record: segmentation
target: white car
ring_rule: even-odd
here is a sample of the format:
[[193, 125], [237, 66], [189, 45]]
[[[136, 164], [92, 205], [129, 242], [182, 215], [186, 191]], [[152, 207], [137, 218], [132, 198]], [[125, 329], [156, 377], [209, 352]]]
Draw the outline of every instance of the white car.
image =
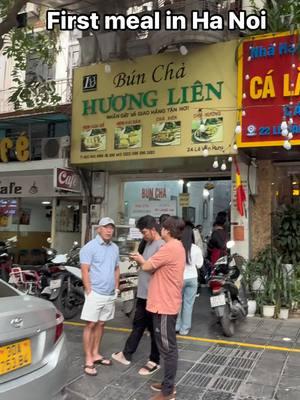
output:
[[56, 309], [51, 302], [23, 294], [0, 279], [0, 400], [18, 399], [27, 400], [59, 400], [64, 398], [63, 388], [66, 383], [67, 357], [67, 349], [65, 336], [63, 332], [63, 316]]

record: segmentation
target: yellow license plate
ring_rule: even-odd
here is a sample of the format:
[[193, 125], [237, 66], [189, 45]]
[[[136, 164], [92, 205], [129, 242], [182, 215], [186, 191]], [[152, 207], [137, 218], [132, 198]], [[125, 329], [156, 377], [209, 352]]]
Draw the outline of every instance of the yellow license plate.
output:
[[22, 341], [3, 346], [0, 347], [0, 375], [2, 375], [23, 367], [30, 364], [32, 360], [30, 339], [27, 339]]

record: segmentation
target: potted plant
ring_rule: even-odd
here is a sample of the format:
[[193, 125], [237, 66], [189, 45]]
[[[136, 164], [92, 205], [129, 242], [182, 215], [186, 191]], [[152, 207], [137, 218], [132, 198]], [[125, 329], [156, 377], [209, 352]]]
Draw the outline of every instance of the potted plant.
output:
[[[282, 281], [282, 258], [277, 249], [268, 246], [260, 252], [257, 256], [248, 262], [245, 273], [248, 290], [256, 301], [257, 307], [264, 316], [269, 317], [278, 316], [281, 302]], [[254, 286], [253, 283], [259, 278], [261, 283], [259, 290], [253, 290]]]
[[300, 206], [284, 205], [279, 208], [275, 214], [275, 231], [276, 231], [274, 239], [275, 239], [274, 243], [279, 252], [282, 257], [282, 263], [286, 265], [285, 267], [286, 273], [290, 274], [292, 267], [300, 263]]
[[291, 280], [291, 300], [290, 307], [291, 311], [295, 313], [299, 309], [300, 301], [300, 264], [297, 264], [294, 269], [294, 272], [293, 277]]

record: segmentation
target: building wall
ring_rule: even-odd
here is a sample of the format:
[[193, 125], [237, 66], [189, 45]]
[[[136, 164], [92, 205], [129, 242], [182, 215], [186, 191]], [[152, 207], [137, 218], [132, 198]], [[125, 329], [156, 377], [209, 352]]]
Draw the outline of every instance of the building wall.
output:
[[271, 243], [271, 222], [272, 200], [273, 167], [270, 160], [264, 160], [257, 162], [258, 167], [257, 170], [257, 194], [254, 198], [256, 203], [251, 202], [251, 221], [250, 226], [251, 236], [251, 256], [253, 257], [267, 245]]

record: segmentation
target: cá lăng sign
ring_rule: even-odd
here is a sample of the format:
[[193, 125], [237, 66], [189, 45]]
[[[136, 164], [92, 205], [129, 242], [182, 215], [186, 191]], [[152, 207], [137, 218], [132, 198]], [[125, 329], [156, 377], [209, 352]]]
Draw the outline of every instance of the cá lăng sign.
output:
[[71, 169], [63, 168], [56, 168], [54, 175], [54, 186], [56, 188], [54, 189], [81, 193], [81, 182], [80, 177], [76, 172]]
[[[292, 140], [292, 144], [300, 144], [300, 66], [297, 51], [299, 47], [299, 35], [288, 32], [275, 34], [257, 36], [244, 40], [239, 49], [238, 92], [239, 103], [237, 108], [241, 111], [241, 123], [242, 131], [238, 138], [238, 146], [243, 147], [274, 146], [281, 146], [286, 139]], [[282, 135], [281, 123], [284, 118], [287, 122], [290, 129]]]

